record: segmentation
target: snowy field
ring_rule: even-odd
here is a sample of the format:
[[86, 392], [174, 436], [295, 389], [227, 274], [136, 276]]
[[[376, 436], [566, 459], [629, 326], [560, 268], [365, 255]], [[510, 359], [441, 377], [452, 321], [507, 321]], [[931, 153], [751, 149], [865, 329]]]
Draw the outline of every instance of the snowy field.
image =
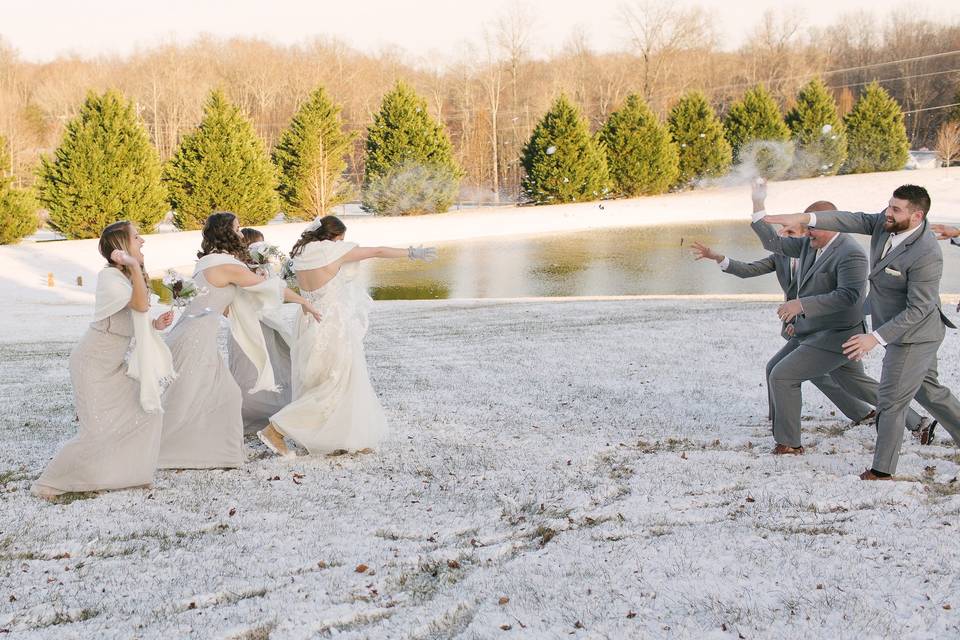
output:
[[[75, 430], [66, 361], [90, 307], [65, 304], [53, 318], [61, 330], [39, 342], [7, 318], [0, 350], [0, 439], [0, 638], [87, 638], [947, 638], [960, 636], [960, 483], [956, 482], [960, 457], [951, 443], [922, 448], [907, 438], [898, 472], [906, 481], [863, 483], [855, 477], [871, 460], [873, 427], [849, 427], [811, 387], [804, 402], [806, 457], [773, 458], [762, 381], [763, 363], [781, 345], [773, 302], [696, 299], [545, 302], [377, 302], [367, 347], [371, 371], [393, 427], [392, 439], [375, 455], [278, 460], [251, 441], [249, 463], [237, 471], [160, 472], [153, 488], [77, 496], [54, 505], [31, 498], [28, 487], [60, 442]], [[960, 389], [960, 337], [951, 331], [941, 350], [941, 377]], [[876, 374], [880, 355], [873, 354], [868, 367]]]

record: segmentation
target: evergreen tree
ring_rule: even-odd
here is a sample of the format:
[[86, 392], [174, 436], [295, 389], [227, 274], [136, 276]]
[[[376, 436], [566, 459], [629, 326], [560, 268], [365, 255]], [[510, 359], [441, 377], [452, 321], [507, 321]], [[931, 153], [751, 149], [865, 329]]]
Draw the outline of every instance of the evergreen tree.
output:
[[117, 220], [129, 220], [137, 225], [142, 233], [151, 233], [168, 210], [160, 177], [160, 162], [146, 131], [136, 117], [133, 106], [118, 92], [111, 90], [102, 95], [89, 93], [77, 117], [67, 123], [63, 138], [52, 159], [42, 156], [37, 186], [40, 202], [49, 212], [49, 225], [70, 239], [98, 237], [104, 227]]
[[351, 185], [342, 177], [346, 166], [345, 156], [351, 148], [355, 136], [343, 130], [339, 106], [334, 105], [322, 87], [316, 90], [297, 112], [288, 128], [282, 135], [273, 152], [273, 160], [278, 170], [279, 185], [278, 190], [285, 209], [285, 218], [295, 220], [312, 219], [326, 214], [332, 207], [349, 199], [351, 195]]
[[797, 104], [786, 116], [785, 121], [791, 132], [796, 145], [796, 154], [791, 172], [795, 177], [811, 177], [821, 175], [835, 175], [840, 169], [847, 156], [847, 138], [836, 104], [822, 80], [816, 77], [801, 89], [797, 97]]
[[598, 137], [605, 147], [607, 163], [613, 188], [618, 195], [632, 196], [658, 194], [667, 191], [675, 182], [679, 174], [679, 156], [677, 145], [672, 141], [667, 127], [661, 124], [640, 96], [631, 93], [621, 109], [611, 114]]
[[0, 135], [0, 244], [8, 244], [16, 242], [34, 232], [39, 225], [39, 219], [37, 215], [37, 205], [29, 191], [13, 188], [13, 178], [8, 175], [10, 170], [10, 158], [7, 148], [7, 141]]
[[164, 180], [170, 195], [170, 203], [174, 210], [174, 222], [179, 229], [199, 229], [210, 214], [219, 210], [236, 213], [242, 225], [262, 225], [274, 218], [279, 208], [277, 195], [275, 170], [266, 153], [262, 141], [255, 133], [249, 121], [236, 106], [232, 105], [220, 90], [211, 93], [205, 105], [203, 118], [196, 131], [184, 137], [177, 151], [164, 168]]
[[454, 159], [450, 140], [441, 124], [430, 117], [425, 100], [417, 95], [410, 86], [399, 81], [394, 88], [384, 96], [380, 110], [368, 130], [364, 182], [363, 209], [382, 215], [406, 215], [445, 212], [456, 199], [463, 172]]
[[843, 170], [847, 173], [858, 173], [899, 170], [904, 168], [908, 159], [909, 145], [901, 106], [883, 89], [875, 82], [867, 86], [864, 92], [844, 121], [848, 137], [848, 158]]
[[785, 123], [776, 102], [763, 85], [759, 85], [746, 91], [742, 99], [732, 105], [725, 119], [724, 124], [727, 139], [731, 146], [735, 161], [742, 164], [752, 164], [759, 175], [769, 178], [777, 178], [783, 176], [789, 168], [792, 161], [793, 150], [790, 142], [790, 130]]
[[549, 204], [595, 200], [605, 196], [609, 186], [609, 174], [603, 145], [593, 138], [579, 110], [562, 94], [536, 126], [522, 152], [521, 161], [526, 173], [521, 185], [527, 199], [536, 204]]
[[732, 160], [731, 148], [725, 137], [723, 125], [703, 94], [699, 92], [691, 92], [681, 98], [672, 109], [668, 118], [668, 124], [672, 138], [679, 148], [679, 175], [677, 183], [685, 186], [699, 179], [720, 177], [729, 170]]

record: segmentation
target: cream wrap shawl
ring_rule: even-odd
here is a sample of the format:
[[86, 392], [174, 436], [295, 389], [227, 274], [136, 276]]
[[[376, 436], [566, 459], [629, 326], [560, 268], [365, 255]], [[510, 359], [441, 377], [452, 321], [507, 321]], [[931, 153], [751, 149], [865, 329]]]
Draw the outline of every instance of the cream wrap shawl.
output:
[[[134, 345], [128, 360], [127, 375], [140, 383], [139, 401], [144, 411], [150, 413], [162, 412], [161, 399], [162, 385], [166, 380], [176, 378], [170, 350], [153, 326], [148, 314], [131, 309], [134, 338]], [[94, 318], [95, 322], [106, 319], [127, 307], [133, 295], [133, 285], [123, 272], [113, 267], [106, 267], [98, 274]]]
[[[260, 314], [264, 312], [270, 313], [279, 308], [283, 300], [283, 291], [286, 287], [286, 283], [278, 277], [269, 277], [264, 281], [248, 287], [238, 287], [236, 296], [229, 306], [229, 319], [231, 335], [259, 372], [257, 381], [248, 392], [252, 394], [263, 390], [278, 391], [260, 323]], [[229, 264], [238, 265], [248, 270], [248, 266], [229, 254], [208, 254], [197, 261], [194, 272], [194, 276], [211, 267]]]

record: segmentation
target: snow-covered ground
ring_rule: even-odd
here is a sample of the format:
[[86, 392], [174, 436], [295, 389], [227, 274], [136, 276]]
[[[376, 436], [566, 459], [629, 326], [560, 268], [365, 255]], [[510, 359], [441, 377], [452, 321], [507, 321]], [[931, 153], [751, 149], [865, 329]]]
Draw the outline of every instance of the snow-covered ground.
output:
[[[951, 443], [923, 448], [906, 439], [899, 472], [907, 481], [863, 483], [855, 477], [872, 456], [873, 428], [848, 426], [812, 388], [805, 392], [805, 457], [772, 457], [762, 378], [764, 360], [780, 346], [773, 302], [695, 299], [543, 302], [377, 302], [367, 347], [371, 370], [394, 430], [378, 455], [278, 460], [251, 441], [249, 462], [240, 470], [160, 472], [152, 489], [120, 491], [50, 505], [29, 497], [28, 488], [56, 447], [75, 428], [65, 359], [86, 319], [64, 316], [61, 333], [40, 342], [9, 335], [20, 329], [5, 323], [0, 404], [0, 584], [0, 631], [18, 638], [508, 638], [944, 638], [960, 636], [959, 456]], [[942, 378], [960, 388], [960, 338], [952, 331], [941, 349]]]

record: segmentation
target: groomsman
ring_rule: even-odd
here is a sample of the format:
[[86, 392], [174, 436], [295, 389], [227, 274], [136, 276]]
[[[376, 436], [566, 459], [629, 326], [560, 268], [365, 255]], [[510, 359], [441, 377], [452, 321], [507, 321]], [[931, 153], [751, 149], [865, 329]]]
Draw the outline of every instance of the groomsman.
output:
[[[714, 260], [724, 272], [731, 274], [740, 278], [751, 278], [775, 272], [786, 300], [790, 300], [796, 297], [796, 273], [797, 259], [773, 253], [759, 260], [747, 263], [717, 254], [708, 247], [698, 242], [693, 242], [693, 252], [697, 260], [704, 259]], [[810, 380], [840, 411], [856, 425], [869, 420], [875, 416], [875, 412], [869, 404], [852, 396], [841, 388], [830, 375], [825, 375]], [[767, 363], [765, 377], [768, 393], [768, 418], [774, 421], [774, 407], [772, 391], [769, 382], [769, 376], [773, 366], [800, 344], [800, 339], [794, 336], [794, 324], [783, 324], [781, 334], [788, 343]], [[919, 415], [914, 414], [916, 427], [920, 419]]]
[[939, 284], [942, 273], [942, 252], [926, 220], [931, 204], [929, 194], [922, 186], [904, 185], [895, 190], [885, 210], [876, 214], [842, 212], [838, 211], [766, 216], [764, 222], [783, 225], [783, 243], [796, 243], [802, 235], [830, 230], [871, 235], [870, 302], [873, 332], [857, 332], [842, 343], [844, 352], [851, 362], [861, 359], [879, 344], [885, 347], [878, 401], [878, 438], [872, 466], [860, 475], [863, 480], [889, 479], [896, 471], [906, 410], [913, 396], [960, 444], [960, 401], [938, 381], [937, 351], [945, 335], [945, 326], [956, 328], [941, 312], [939, 300]]

